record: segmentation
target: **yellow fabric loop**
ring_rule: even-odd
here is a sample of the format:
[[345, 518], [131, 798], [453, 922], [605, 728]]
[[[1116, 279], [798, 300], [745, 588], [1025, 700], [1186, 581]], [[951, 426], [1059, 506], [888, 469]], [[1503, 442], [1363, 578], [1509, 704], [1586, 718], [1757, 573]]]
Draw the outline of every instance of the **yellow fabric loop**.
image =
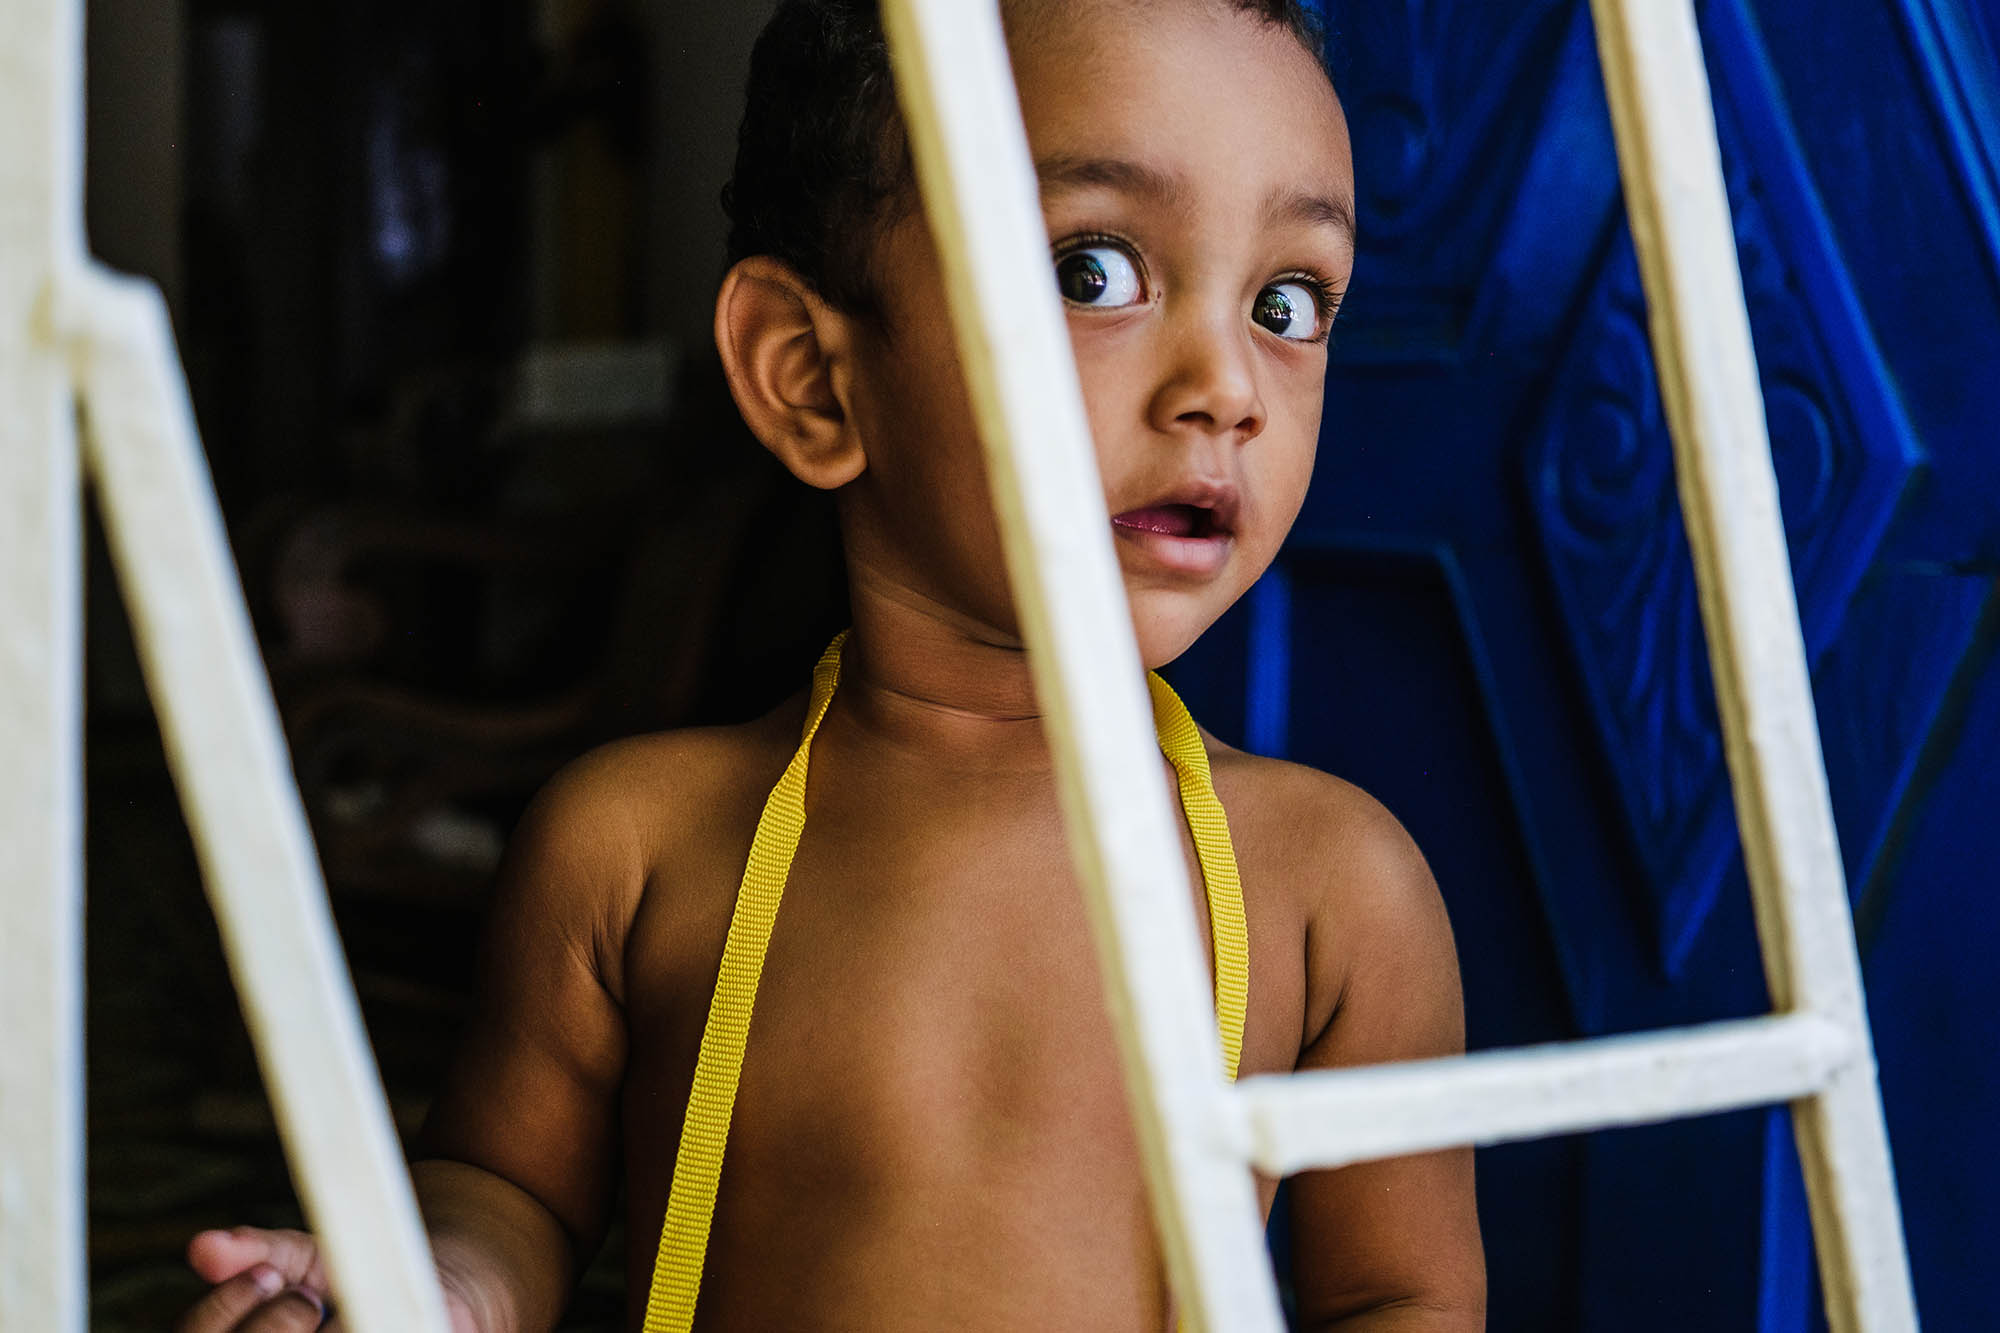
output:
[[1214, 789], [1208, 756], [1196, 724], [1179, 696], [1155, 673], [1148, 679], [1160, 747], [1176, 772], [1182, 806], [1195, 845], [1205, 887], [1215, 964], [1214, 996], [1227, 1079], [1234, 1081], [1239, 1071], [1248, 1000], [1249, 958], [1247, 927], [1239, 873], [1225, 811]]
[[838, 681], [844, 632], [826, 650], [815, 669], [811, 698], [801, 743], [766, 803], [757, 827], [734, 910], [700, 1047], [644, 1321], [644, 1333], [687, 1333], [691, 1329], [753, 1008], [772, 930], [804, 824], [809, 751]]
[[[815, 670], [807, 719], [799, 747], [763, 808], [739, 891], [698, 1056], [643, 1325], [645, 1333], [687, 1333], [691, 1330], [752, 1013], [774, 923], [804, 825], [808, 760], [813, 739], [826, 713], [839, 678], [843, 633], [829, 646]], [[1195, 724], [1177, 695], [1155, 675], [1148, 679], [1161, 749], [1174, 768], [1205, 883], [1216, 962], [1216, 1002], [1227, 1077], [1237, 1076], [1247, 1006], [1249, 957], [1239, 875], [1223, 809], [1214, 792], [1206, 752]]]

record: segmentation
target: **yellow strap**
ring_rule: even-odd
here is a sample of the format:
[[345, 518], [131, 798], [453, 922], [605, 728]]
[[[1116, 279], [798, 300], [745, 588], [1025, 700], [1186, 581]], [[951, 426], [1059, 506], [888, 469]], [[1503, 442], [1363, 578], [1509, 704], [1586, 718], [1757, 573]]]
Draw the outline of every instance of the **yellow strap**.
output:
[[[751, 1016], [774, 922], [805, 821], [804, 801], [810, 748], [838, 681], [843, 633], [829, 646], [815, 670], [807, 720], [799, 747], [763, 808], [738, 895], [699, 1052], [643, 1325], [645, 1333], [688, 1333], [692, 1325]], [[1249, 950], [1239, 877], [1224, 811], [1214, 792], [1205, 748], [1185, 706], [1165, 683], [1154, 675], [1149, 681], [1161, 748], [1175, 770], [1206, 887], [1216, 962], [1216, 1001], [1227, 1076], [1237, 1076], [1247, 1004]]]
[[688, 1102], [644, 1323], [645, 1333], [687, 1333], [691, 1329], [752, 1012], [774, 922], [804, 824], [808, 761], [811, 742], [825, 714], [838, 680], [844, 632], [826, 650], [815, 669], [808, 715], [800, 745], [767, 800], [757, 826], [729, 928]]
[[[1183, 809], [1197, 853], [1205, 887], [1215, 962], [1215, 1003], [1227, 1079], [1237, 1079], [1247, 1011], [1249, 963], [1247, 924], [1238, 869], [1224, 809], [1214, 790], [1208, 756], [1197, 727], [1178, 694], [1156, 673], [1147, 677], [1160, 749], [1175, 769]], [[1185, 1320], [1176, 1320], [1176, 1330], [1186, 1330]]]
[[1239, 873], [1225, 812], [1214, 790], [1208, 757], [1197, 727], [1179, 696], [1155, 673], [1148, 678], [1160, 748], [1176, 771], [1183, 810], [1195, 845], [1205, 887], [1215, 961], [1215, 1003], [1227, 1077], [1233, 1081], [1238, 1075], [1247, 1010], [1249, 966], [1247, 927]]

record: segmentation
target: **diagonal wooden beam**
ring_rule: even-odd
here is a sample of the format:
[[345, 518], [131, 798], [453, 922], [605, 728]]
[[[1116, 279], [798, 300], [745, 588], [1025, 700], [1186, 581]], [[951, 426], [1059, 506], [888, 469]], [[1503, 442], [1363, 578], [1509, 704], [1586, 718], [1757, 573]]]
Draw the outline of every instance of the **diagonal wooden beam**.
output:
[[990, 0], [887, 0], [882, 9], [919, 182], [938, 250], [1001, 528], [1013, 593], [1057, 770], [1072, 853], [1088, 905], [1159, 1231], [1187, 1325], [1194, 1330], [1282, 1329], [1241, 1124], [1226, 1096], [1216, 1024], [1187, 878], [1065, 322], [1049, 269], [1046, 230], [997, 8]]
[[85, 451], [169, 760], [302, 1202], [331, 1272], [345, 1325], [361, 1333], [446, 1333], [444, 1306], [429, 1249], [337, 939], [311, 839], [196, 430], [164, 302], [152, 284], [81, 266], [58, 279], [56, 314], [71, 341], [87, 424]]

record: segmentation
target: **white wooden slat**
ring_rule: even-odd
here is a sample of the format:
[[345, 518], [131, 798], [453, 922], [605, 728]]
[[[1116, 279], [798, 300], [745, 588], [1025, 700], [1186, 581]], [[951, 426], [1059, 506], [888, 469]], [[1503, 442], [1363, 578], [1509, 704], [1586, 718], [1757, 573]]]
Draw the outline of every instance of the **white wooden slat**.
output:
[[882, 9], [920, 186], [944, 270], [954, 324], [982, 437], [1015, 600], [1055, 760], [1073, 855], [1084, 887], [1170, 1275], [1190, 1329], [1279, 1330], [1282, 1326], [1240, 1127], [1226, 1102], [1214, 1013], [1172, 806], [1158, 751], [1066, 326], [1049, 268], [1047, 236], [997, 9], [992, 0], [887, 0]]
[[0, 157], [0, 1099], [0, 1328], [81, 1333], [87, 1324], [82, 991], [80, 491], [70, 379], [44, 319], [50, 276], [77, 234], [81, 121], [81, 5], [73, 0], [12, 0], [0, 6], [0, 123], [12, 127]]
[[1855, 1052], [1848, 1033], [1837, 1024], [1808, 1014], [1715, 1023], [1701, 1027], [1369, 1067], [1245, 1079], [1240, 1086], [1258, 1169], [1276, 1175], [1469, 1144], [1486, 1144], [1668, 1119], [1791, 1100], [1818, 1092]]
[[1861, 978], [1827, 790], [1705, 70], [1691, 0], [1592, 0], [1628, 205], [1643, 274], [1662, 394], [1675, 442], [1676, 468], [1700, 593], [1727, 753], [1770, 989], [1777, 1009], [1811, 1012], [1843, 1026], [1859, 1055], [1818, 1097], [1798, 1104], [1795, 1114], [1831, 1324], [1837, 1331], [1914, 1329], [1916, 1319], [1864, 1005]]
[[[72, 409], [66, 377], [48, 349], [28, 346], [18, 304], [8, 303], [0, 313], [0, 494], [0, 816], [0, 1114], [0, 1327], [82, 1333], [84, 1322], [83, 964], [82, 919], [79, 491]], [[15, 261], [0, 245], [0, 270]]]
[[94, 482], [175, 778], [305, 1210], [326, 1255], [347, 1327], [362, 1333], [445, 1333], [445, 1313], [428, 1247], [336, 937], [313, 849], [194, 425], [164, 303], [152, 285], [81, 267], [62, 277], [57, 313], [75, 345], [86, 417], [85, 461]]
[[0, 1329], [31, 1328], [80, 1333], [84, 1327], [83, 958], [82, 919], [79, 487], [72, 411], [66, 378], [48, 350], [24, 347], [24, 324], [11, 321], [0, 335], [0, 757], [0, 1052]]

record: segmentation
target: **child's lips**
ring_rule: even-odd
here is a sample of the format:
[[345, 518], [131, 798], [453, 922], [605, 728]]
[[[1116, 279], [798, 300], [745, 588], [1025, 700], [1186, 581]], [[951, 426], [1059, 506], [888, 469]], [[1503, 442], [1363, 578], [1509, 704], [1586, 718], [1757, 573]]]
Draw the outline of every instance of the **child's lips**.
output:
[[1126, 528], [1178, 537], [1206, 537], [1214, 526], [1213, 511], [1205, 507], [1191, 504], [1163, 504], [1129, 511], [1115, 517], [1112, 522]]
[[1233, 548], [1233, 536], [1215, 509], [1196, 504], [1170, 503], [1148, 506], [1118, 514], [1112, 520], [1114, 531], [1124, 542], [1170, 572], [1196, 576], [1213, 576], [1226, 564]]

